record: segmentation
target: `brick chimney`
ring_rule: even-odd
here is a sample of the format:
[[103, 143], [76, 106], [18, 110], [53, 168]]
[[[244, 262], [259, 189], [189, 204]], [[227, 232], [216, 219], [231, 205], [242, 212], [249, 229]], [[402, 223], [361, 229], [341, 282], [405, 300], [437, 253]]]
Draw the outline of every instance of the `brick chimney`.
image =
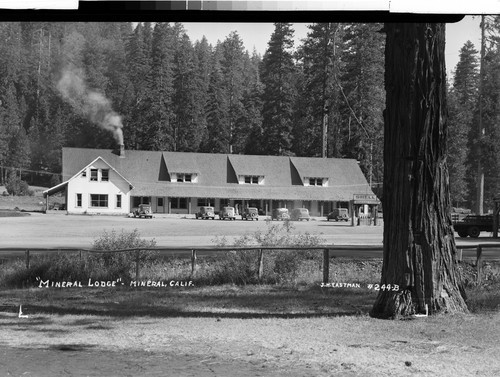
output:
[[120, 144], [119, 147], [120, 150], [119, 155], [120, 158], [125, 158], [125, 148], [124, 144]]

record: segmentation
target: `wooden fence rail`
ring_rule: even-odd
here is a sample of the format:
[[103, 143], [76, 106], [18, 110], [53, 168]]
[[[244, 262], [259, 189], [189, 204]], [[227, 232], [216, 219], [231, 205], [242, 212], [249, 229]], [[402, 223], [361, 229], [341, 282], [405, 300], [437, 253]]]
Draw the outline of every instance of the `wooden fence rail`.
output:
[[[135, 252], [135, 270], [136, 280], [139, 280], [140, 274], [140, 251], [170, 252], [174, 251], [183, 252], [191, 252], [191, 277], [195, 276], [197, 261], [197, 251], [210, 251], [214, 252], [225, 251], [232, 251], [257, 250], [257, 268], [259, 281], [263, 277], [264, 250], [317, 250], [323, 252], [323, 282], [328, 284], [330, 272], [330, 261], [331, 253], [340, 250], [352, 249], [358, 251], [365, 251], [380, 252], [383, 250], [382, 246], [374, 245], [323, 245], [321, 246], [303, 246], [299, 247], [289, 246], [269, 246], [225, 247], [209, 246], [187, 247], [165, 247], [143, 248], [133, 248], [114, 250], [99, 250], [76, 248], [0, 248], [0, 255], [2, 251], [25, 251], [26, 268], [29, 269], [32, 255], [34, 251], [41, 252], [55, 251], [62, 252], [78, 252], [80, 261], [82, 258], [82, 253], [99, 253], [103, 254], [127, 252]], [[500, 243], [482, 243], [484, 244], [470, 245], [457, 247], [457, 257], [458, 261], [462, 261], [463, 250], [468, 249], [476, 249], [477, 282], [482, 282], [483, 263], [486, 258], [483, 254], [483, 249], [500, 248]], [[500, 254], [499, 257], [494, 259], [500, 259]]]

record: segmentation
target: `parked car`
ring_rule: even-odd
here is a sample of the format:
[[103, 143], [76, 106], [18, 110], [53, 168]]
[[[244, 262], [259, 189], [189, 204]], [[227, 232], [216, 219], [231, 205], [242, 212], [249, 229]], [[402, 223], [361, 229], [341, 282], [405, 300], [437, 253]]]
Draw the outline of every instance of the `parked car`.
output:
[[253, 221], [254, 219], [258, 221], [259, 218], [258, 209], [254, 207], [245, 208], [241, 215], [242, 216], [242, 220], [251, 220]]
[[147, 218], [151, 218], [153, 217], [153, 213], [151, 205], [147, 204], [141, 204], [138, 206], [139, 207], [134, 209], [133, 214], [134, 218], [137, 217], [141, 218], [142, 217]]
[[300, 221], [304, 220], [309, 221], [311, 217], [310, 218], [309, 212], [307, 208], [295, 208], [297, 209], [293, 209], [291, 213], [290, 218], [293, 221]]
[[195, 212], [195, 218], [198, 219], [215, 219], [215, 214], [214, 207], [208, 206], [202, 206], [196, 214]]
[[235, 220], [236, 219], [235, 214], [235, 208], [233, 207], [223, 207], [221, 211], [219, 213], [219, 218], [220, 220], [224, 220], [227, 218], [231, 220]]
[[274, 220], [281, 220], [290, 219], [290, 217], [289, 212], [287, 208], [275, 208], [274, 210], [273, 208], [271, 219]]
[[339, 221], [346, 221], [346, 222], [350, 220], [348, 210], [347, 208], [335, 208], [327, 215], [327, 219], [328, 221], [332, 220]]

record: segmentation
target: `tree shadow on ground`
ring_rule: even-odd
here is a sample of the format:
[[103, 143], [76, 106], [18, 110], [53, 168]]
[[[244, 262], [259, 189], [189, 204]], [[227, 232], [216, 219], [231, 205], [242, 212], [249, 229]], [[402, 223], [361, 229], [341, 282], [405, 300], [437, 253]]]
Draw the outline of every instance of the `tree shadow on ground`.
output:
[[[228, 287], [207, 287], [176, 289], [147, 289], [141, 288], [108, 290], [107, 295], [99, 295], [97, 289], [42, 291], [40, 295], [35, 292], [23, 302], [23, 310], [26, 314], [89, 315], [95, 316], [128, 317], [144, 316], [155, 317], [173, 317], [228, 318], [250, 319], [255, 318], [296, 318], [353, 316], [366, 315], [372, 307], [376, 294], [372, 291], [361, 288], [322, 288], [318, 286], [297, 288], [285, 288], [265, 286], [249, 286], [243, 287], [232, 286]], [[14, 312], [19, 308], [4, 306], [6, 312]], [[0, 300], [8, 299], [5, 292], [1, 292]], [[53, 293], [49, 298], [47, 293]]]

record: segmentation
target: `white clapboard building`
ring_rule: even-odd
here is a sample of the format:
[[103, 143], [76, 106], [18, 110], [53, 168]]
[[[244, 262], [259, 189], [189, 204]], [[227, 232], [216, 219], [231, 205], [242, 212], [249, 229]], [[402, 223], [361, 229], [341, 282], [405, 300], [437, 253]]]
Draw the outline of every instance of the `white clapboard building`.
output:
[[45, 191], [44, 195], [48, 197], [58, 192], [63, 192], [66, 199], [66, 211], [70, 214], [128, 214], [141, 203], [151, 204], [155, 213], [176, 214], [191, 214], [196, 212], [200, 206], [211, 205], [217, 210], [226, 205], [240, 207], [247, 206], [259, 208], [261, 213], [269, 214], [273, 208], [307, 208], [312, 216], [325, 216], [332, 208], [352, 206], [355, 195], [374, 196], [356, 160], [351, 159], [219, 154], [126, 150], [122, 147], [117, 150], [78, 148], [62, 148], [62, 183]]

